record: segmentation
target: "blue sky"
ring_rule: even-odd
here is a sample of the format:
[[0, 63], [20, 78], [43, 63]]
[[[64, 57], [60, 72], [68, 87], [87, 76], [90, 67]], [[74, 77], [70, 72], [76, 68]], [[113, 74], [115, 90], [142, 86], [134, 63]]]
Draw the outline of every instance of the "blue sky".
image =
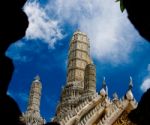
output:
[[91, 56], [93, 59], [96, 66], [97, 84], [97, 92], [100, 91], [102, 81], [104, 76], [106, 77], [106, 84], [107, 82], [110, 98], [115, 91], [121, 97], [123, 96], [128, 88], [129, 81], [129, 77], [132, 76], [134, 85], [133, 89], [133, 93], [136, 99], [139, 100], [143, 92], [150, 87], [150, 60], [149, 56], [150, 48], [150, 44], [139, 35], [127, 18], [126, 11], [121, 14], [119, 4], [114, 1], [106, 0], [66, 0], [31, 0], [25, 5], [24, 9], [28, 16], [30, 24], [27, 30], [26, 35], [23, 39], [10, 46], [6, 54], [12, 59], [15, 66], [15, 70], [9, 88], [9, 93], [18, 103], [22, 112], [26, 111], [27, 107], [30, 87], [33, 80], [36, 75], [40, 75], [42, 84], [41, 111], [41, 115], [48, 121], [54, 116], [56, 107], [59, 101], [62, 86], [66, 85], [66, 74], [67, 54], [70, 40], [74, 31], [78, 29], [84, 32], [89, 36], [91, 47]]

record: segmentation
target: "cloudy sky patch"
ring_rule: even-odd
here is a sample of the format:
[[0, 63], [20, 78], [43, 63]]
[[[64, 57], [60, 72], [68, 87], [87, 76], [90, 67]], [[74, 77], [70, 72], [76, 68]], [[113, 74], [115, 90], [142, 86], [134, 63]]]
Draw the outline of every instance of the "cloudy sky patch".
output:
[[26, 32], [26, 38], [30, 40], [31, 39], [38, 39], [43, 40], [43, 42], [49, 43], [48, 44], [49, 46], [54, 47], [55, 42], [63, 38], [62, 30], [59, 25], [59, 22], [55, 20], [52, 20], [48, 15], [45, 10], [45, 8], [40, 6], [40, 4], [36, 1], [32, 1], [34, 2], [27, 2], [27, 3], [24, 8], [24, 10], [26, 13], [28, 17], [29, 21], [29, 26]]
[[[70, 0], [66, 2], [66, 0], [57, 0], [53, 1], [49, 1], [46, 5], [42, 6], [36, 1], [28, 2], [25, 7], [25, 11], [29, 18], [30, 23], [29, 27], [27, 31], [26, 38], [31, 39], [41, 39], [49, 43], [49, 45], [53, 47], [58, 40], [63, 39], [65, 35], [62, 33], [62, 27], [65, 25], [69, 25], [73, 28], [75, 25], [77, 30], [78, 28], [82, 31], [87, 33], [91, 43], [91, 52], [92, 56], [100, 61], [109, 62], [113, 64], [127, 63], [130, 59], [129, 55], [133, 50], [136, 43], [134, 39], [141, 39], [139, 35], [127, 18], [126, 12], [122, 13], [120, 9], [119, 4], [113, 1], [105, 0], [95, 0], [93, 3], [93, 0]], [[68, 32], [67, 31], [63, 31], [67, 36]]]

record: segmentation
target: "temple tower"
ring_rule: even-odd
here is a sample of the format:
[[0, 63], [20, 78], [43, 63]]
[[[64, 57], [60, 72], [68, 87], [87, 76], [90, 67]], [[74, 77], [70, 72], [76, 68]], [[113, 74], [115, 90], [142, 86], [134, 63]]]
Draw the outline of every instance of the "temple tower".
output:
[[23, 120], [26, 124], [27, 125], [43, 125], [45, 121], [40, 115], [40, 107], [41, 91], [42, 87], [40, 79], [39, 75], [38, 77], [37, 75], [32, 83], [30, 91], [29, 99], [28, 108], [27, 106], [27, 110], [24, 114], [23, 112]]
[[[89, 40], [86, 34], [82, 32], [78, 31], [75, 31], [71, 39], [70, 44], [68, 55], [67, 75], [67, 79], [66, 84], [62, 91], [61, 96], [60, 102], [57, 107], [57, 112], [56, 112], [58, 120], [58, 121], [63, 118], [70, 112], [74, 109], [81, 103], [86, 99], [88, 99], [91, 94], [92, 96], [92, 93], [96, 93], [96, 80], [95, 76], [96, 76], [95, 70], [95, 66], [93, 63], [91, 58], [90, 57], [90, 49]], [[86, 79], [86, 83], [85, 81]]]
[[89, 51], [90, 45], [89, 47], [89, 42], [88, 38], [86, 34], [79, 31], [76, 31], [73, 35], [72, 39], [71, 39], [68, 58], [67, 80], [67, 84], [69, 84], [73, 81], [83, 81], [84, 79], [84, 72], [86, 65], [91, 63], [91, 60], [89, 54], [90, 52]]

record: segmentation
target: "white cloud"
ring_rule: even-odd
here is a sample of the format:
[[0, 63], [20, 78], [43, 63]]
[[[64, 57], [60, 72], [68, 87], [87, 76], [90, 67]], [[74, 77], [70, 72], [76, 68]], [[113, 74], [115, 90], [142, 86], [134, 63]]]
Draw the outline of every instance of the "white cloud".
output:
[[38, 39], [42, 40], [50, 45], [50, 47], [54, 47], [54, 43], [55, 44], [57, 40], [59, 40], [63, 38], [62, 30], [61, 29], [58, 21], [50, 19], [50, 18], [43, 7], [41, 7], [39, 3], [35, 0], [36, 1], [28, 2], [27, 2], [24, 8], [25, 11], [28, 16], [29, 22], [29, 26], [26, 32], [26, 38], [29, 39]]
[[150, 89], [150, 78], [146, 78], [148, 79], [145, 79], [141, 86], [141, 89], [144, 93], [149, 87]]
[[[55, 43], [59, 40], [63, 38], [61, 26], [67, 25], [72, 26], [71, 28], [77, 27], [82, 31], [87, 33], [90, 39], [91, 45], [91, 53], [93, 57], [100, 61], [109, 62], [114, 65], [119, 64], [126, 63], [130, 61], [129, 56], [132, 51], [133, 50], [137, 40], [141, 39], [137, 32], [133, 27], [129, 20], [128, 20], [126, 12], [122, 13], [120, 9], [120, 5], [114, 1], [106, 0], [67, 0], [52, 0], [47, 3], [47, 5], [41, 5], [36, 0], [27, 3], [24, 8], [29, 18], [29, 28], [27, 29], [26, 38], [31, 39], [39, 39], [43, 40], [48, 43], [52, 48]], [[67, 31], [65, 31], [67, 35]]]
[[78, 25], [81, 30], [87, 33], [90, 39], [91, 43], [91, 52], [93, 57], [101, 61], [107, 61], [112, 63], [113, 64], [118, 64], [124, 62], [128, 62], [129, 60], [129, 55], [132, 51], [134, 47], [135, 41], [140, 38], [140, 37], [129, 21], [126, 12], [122, 13], [120, 9], [120, 5], [113, 0], [112, 1], [108, 0], [76, 0], [53, 0], [55, 1], [50, 1], [46, 8], [50, 15], [51, 15], [56, 18], [62, 23], [67, 22], [67, 23], [72, 25], [73, 26]]
[[148, 64], [147, 68], [148, 74], [147, 75], [143, 81], [143, 84], [142, 82], [140, 89], [141, 87], [141, 89], [144, 93], [149, 87], [150, 89], [150, 64]]

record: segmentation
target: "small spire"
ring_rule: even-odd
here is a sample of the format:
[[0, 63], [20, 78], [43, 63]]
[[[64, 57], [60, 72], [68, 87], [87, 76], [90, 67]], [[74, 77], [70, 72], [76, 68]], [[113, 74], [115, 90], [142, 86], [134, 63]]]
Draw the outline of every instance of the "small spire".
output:
[[132, 89], [133, 87], [132, 77], [130, 76], [129, 89]]
[[40, 81], [40, 76], [38, 75], [33, 79]]
[[106, 85], [105, 78], [106, 77], [103, 77], [102, 88], [100, 91], [100, 95], [105, 96], [109, 95], [108, 94], [108, 89]]
[[118, 96], [116, 92], [113, 94], [113, 98], [115, 99], [118, 99]]
[[103, 77], [102, 89], [103, 87], [106, 91], [106, 84], [105, 77]]
[[103, 78], [103, 81], [105, 81], [105, 75]]
[[106, 85], [106, 93], [108, 96], [108, 87]]
[[132, 81], [132, 77], [130, 75], [130, 81]]

